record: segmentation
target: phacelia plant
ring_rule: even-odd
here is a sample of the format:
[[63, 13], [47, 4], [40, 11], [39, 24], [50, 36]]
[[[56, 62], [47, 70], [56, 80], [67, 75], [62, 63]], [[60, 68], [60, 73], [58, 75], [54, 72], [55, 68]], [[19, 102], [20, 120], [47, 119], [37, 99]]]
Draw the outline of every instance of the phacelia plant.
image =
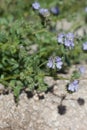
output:
[[[68, 68], [72, 65], [86, 59], [87, 49], [87, 36], [86, 32], [84, 37], [80, 37], [76, 35], [75, 31], [81, 24], [75, 26], [76, 23], [74, 21], [73, 25], [70, 30], [56, 29], [56, 24], [58, 20], [61, 21], [65, 18], [70, 20], [71, 16], [71, 13], [73, 19], [77, 18], [78, 12], [79, 9], [84, 7], [85, 9], [85, 4], [84, 2], [77, 4], [78, 2], [76, 1], [72, 2], [74, 3], [69, 4], [70, 1], [65, 2], [55, 1], [51, 1], [47, 0], [47, 3], [43, 1], [38, 0], [33, 2], [28, 0], [25, 1], [15, 0], [15, 2], [12, 0], [7, 1], [3, 0], [0, 4], [0, 59], [0, 83], [4, 85], [7, 90], [7, 91], [12, 92], [18, 101], [19, 94], [23, 91], [30, 91], [34, 94], [35, 92], [39, 93], [43, 91], [45, 92], [46, 91], [48, 87], [46, 83], [44, 81], [44, 77], [48, 75], [50, 76], [54, 76], [55, 75], [51, 75], [50, 71], [54, 71], [59, 77], [59, 73]], [[73, 92], [78, 90], [78, 81], [80, 76], [84, 71], [84, 69], [80, 68], [80, 72], [74, 72], [70, 78], [70, 83], [68, 87], [68, 90]], [[80, 17], [82, 17], [79, 19], [85, 19], [85, 12], [86, 14], [85, 10]], [[68, 10], [66, 9], [70, 9], [70, 15]], [[74, 17], [74, 14], [76, 14], [76, 17]], [[77, 6], [78, 4], [78, 9], [77, 11]], [[68, 11], [68, 16], [67, 14]]]

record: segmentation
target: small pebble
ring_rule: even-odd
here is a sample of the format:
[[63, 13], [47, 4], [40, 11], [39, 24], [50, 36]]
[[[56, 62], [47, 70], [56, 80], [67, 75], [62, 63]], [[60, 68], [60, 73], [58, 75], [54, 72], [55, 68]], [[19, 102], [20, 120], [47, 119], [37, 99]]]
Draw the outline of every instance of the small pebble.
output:
[[38, 101], [39, 99], [38, 95], [36, 93], [33, 97], [35, 101]]

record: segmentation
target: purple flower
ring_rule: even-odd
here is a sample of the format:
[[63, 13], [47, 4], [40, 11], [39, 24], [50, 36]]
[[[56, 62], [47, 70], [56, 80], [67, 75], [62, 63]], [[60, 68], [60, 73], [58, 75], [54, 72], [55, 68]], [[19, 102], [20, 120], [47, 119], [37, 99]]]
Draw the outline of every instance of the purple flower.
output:
[[85, 11], [87, 14], [87, 7], [85, 7]]
[[65, 43], [63, 44], [67, 47], [71, 47], [70, 48], [74, 47], [74, 45], [73, 41], [69, 40], [70, 39], [65, 39]]
[[73, 92], [77, 91], [79, 86], [78, 87], [79, 81], [77, 80], [75, 80], [68, 85], [68, 90], [72, 92]]
[[39, 8], [39, 12], [41, 16], [46, 17], [50, 15], [50, 13], [48, 9], [41, 8], [40, 10]]
[[72, 33], [68, 33], [67, 35], [66, 33], [65, 41], [64, 45], [67, 47], [72, 48], [74, 47], [74, 34]]
[[61, 33], [61, 35], [60, 33], [57, 39], [59, 44], [60, 43], [66, 45], [64, 46], [69, 48], [70, 48], [70, 49], [74, 47], [74, 34], [70, 32], [71, 33], [65, 34]]
[[66, 38], [69, 40], [73, 41], [74, 39], [74, 34], [70, 32], [67, 34], [66, 33]]
[[59, 33], [57, 40], [59, 41], [57, 42], [63, 44], [64, 42], [64, 40], [65, 34], [61, 33], [60, 35]]
[[56, 66], [59, 70], [60, 69], [62, 68], [63, 63], [61, 58], [59, 57], [57, 57], [55, 58]]
[[85, 44], [84, 42], [82, 46], [84, 51], [87, 51], [87, 42], [85, 42]]
[[86, 69], [82, 66], [80, 66], [79, 69], [80, 73], [83, 74], [84, 74], [85, 70]]
[[56, 5], [56, 7], [52, 7], [50, 10], [52, 14], [57, 15], [59, 14], [59, 9]]
[[63, 64], [62, 59], [59, 57], [50, 57], [47, 64], [48, 67], [54, 69], [56, 68], [61, 69]]
[[36, 10], [38, 10], [40, 8], [40, 4], [38, 2], [34, 2], [32, 5], [32, 8]]
[[48, 61], [47, 65], [49, 68], [53, 68], [54, 70], [55, 66], [55, 59], [52, 57], [50, 57]]

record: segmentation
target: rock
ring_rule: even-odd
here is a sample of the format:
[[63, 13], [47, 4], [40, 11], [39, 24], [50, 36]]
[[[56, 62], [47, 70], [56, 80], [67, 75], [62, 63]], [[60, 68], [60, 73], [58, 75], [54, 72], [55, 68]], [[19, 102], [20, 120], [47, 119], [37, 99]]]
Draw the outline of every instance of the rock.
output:
[[49, 76], [45, 76], [44, 81], [49, 87], [53, 86], [55, 84], [55, 80], [51, 77]]
[[67, 31], [71, 28], [72, 24], [73, 23], [69, 22], [65, 19], [64, 19], [60, 21], [57, 21], [56, 25], [56, 29], [57, 31], [62, 30]]
[[80, 28], [75, 31], [75, 35], [82, 37], [85, 35], [83, 34], [87, 34], [87, 27], [85, 26], [84, 26]]
[[[77, 92], [70, 94], [72, 93], [67, 93], [65, 86], [66, 85], [68, 81], [66, 80], [60, 80], [52, 81], [54, 82], [48, 84], [52, 85], [55, 81], [56, 84], [54, 86], [54, 93], [48, 92], [50, 93], [45, 94], [45, 98], [43, 100], [39, 100], [38, 98], [38, 94], [35, 94], [34, 97], [30, 98], [27, 98], [27, 95], [24, 93], [21, 94], [19, 98], [18, 106], [17, 107], [14, 101], [14, 97], [13, 94], [5, 95], [0, 95], [0, 130], [87, 130], [87, 65], [85, 65], [85, 74], [81, 79], [79, 83], [79, 89]], [[51, 82], [52, 78], [49, 78], [49, 81], [47, 78], [47, 82]], [[44, 94], [45, 93], [41, 93], [40, 96], [43, 96]], [[66, 96], [63, 98], [64, 94]]]
[[2, 93], [3, 92], [5, 88], [4, 85], [0, 84], [0, 93]]
[[39, 98], [37, 94], [36, 93], [33, 97], [33, 98], [35, 101], [39, 100]]
[[28, 53], [31, 54], [35, 53], [37, 51], [38, 47], [38, 45], [36, 44], [29, 46], [29, 50]]

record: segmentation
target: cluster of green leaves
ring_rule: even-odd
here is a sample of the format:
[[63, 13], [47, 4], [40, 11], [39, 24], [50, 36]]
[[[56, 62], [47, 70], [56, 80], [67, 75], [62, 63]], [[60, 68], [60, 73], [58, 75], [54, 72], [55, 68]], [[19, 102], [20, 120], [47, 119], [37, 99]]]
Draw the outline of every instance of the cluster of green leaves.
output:
[[33, 30], [36, 26], [35, 25], [33, 26], [32, 24], [32, 28], [31, 30], [29, 29], [31, 25], [30, 24], [29, 22], [25, 22], [27, 21], [20, 19], [22, 20], [17, 20], [11, 23], [9, 27], [9, 24], [7, 28], [7, 25], [5, 29], [0, 35], [0, 74], [0, 82], [4, 84], [8, 87], [9, 86], [14, 93], [14, 94], [17, 98], [21, 90], [25, 89], [27, 86], [29, 89], [29, 91], [33, 91], [36, 84], [37, 87], [38, 85], [38, 91], [42, 90], [40, 91], [46, 90], [45, 85], [43, 81], [44, 77], [44, 72], [40, 69], [39, 65], [43, 62], [40, 61], [40, 58], [43, 52], [41, 52], [37, 51], [37, 52], [32, 54], [30, 53], [32, 44], [34, 45], [35, 43], [35, 39], [37, 39], [33, 37], [36, 37], [32, 34], [31, 34]]
[[[28, 90], [33, 92], [36, 89], [37, 92], [45, 91], [47, 90], [47, 86], [44, 82], [44, 76], [49, 75], [49, 72], [47, 68], [46, 69], [46, 65], [48, 58], [52, 55], [57, 55], [63, 57], [64, 61], [64, 70], [68, 66], [79, 61], [79, 55], [82, 54], [81, 45], [82, 44], [78, 45], [78, 40], [77, 38], [75, 50], [66, 51], [63, 47], [64, 46], [58, 45], [56, 38], [57, 39], [57, 31], [51, 32], [50, 29], [55, 26], [52, 26], [52, 23], [63, 15], [64, 18], [65, 13], [59, 14], [61, 15], [57, 17], [53, 16], [49, 16], [51, 17], [46, 19], [41, 19], [37, 12], [34, 12], [31, 7], [31, 3], [34, 1], [29, 2], [28, 0], [23, 1], [19, 0], [1, 0], [0, 9], [0, 83], [4, 84], [9, 90], [13, 91], [14, 95], [17, 100], [21, 91], [26, 89], [27, 88], [29, 89]], [[44, 6], [48, 4], [50, 8], [54, 4], [59, 2], [60, 9], [64, 11], [68, 10], [64, 7], [63, 2], [59, 1], [56, 1], [52, 2], [48, 0], [47, 4], [43, 0], [41, 4]], [[33, 51], [32, 47], [35, 47], [37, 44], [36, 51]], [[44, 27], [43, 21], [44, 22], [46, 22]], [[79, 43], [83, 43], [80, 40]], [[72, 3], [75, 2], [74, 0]]]

